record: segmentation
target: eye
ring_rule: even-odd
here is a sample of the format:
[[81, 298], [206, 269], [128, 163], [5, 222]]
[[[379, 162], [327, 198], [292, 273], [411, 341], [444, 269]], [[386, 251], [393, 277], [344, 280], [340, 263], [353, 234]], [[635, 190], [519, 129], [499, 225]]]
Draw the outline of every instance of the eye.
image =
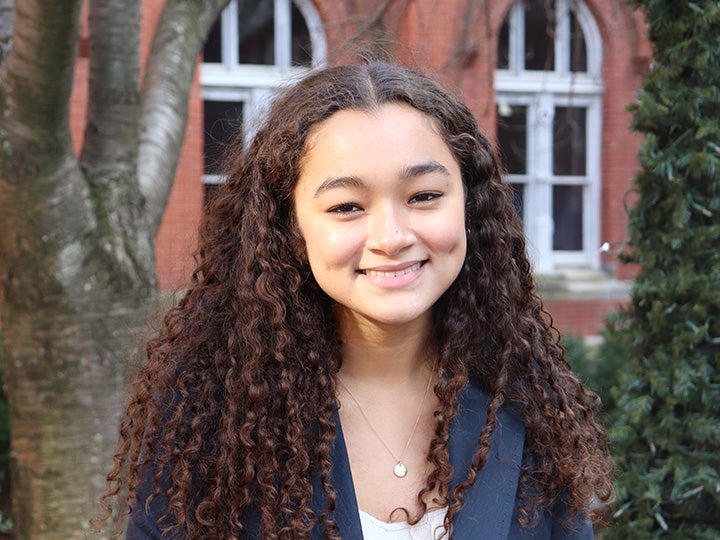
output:
[[349, 214], [363, 210], [357, 204], [353, 203], [343, 203], [332, 207], [327, 210], [327, 213], [340, 214], [340, 215]]
[[442, 193], [434, 192], [421, 192], [412, 196], [409, 200], [410, 203], [418, 203], [422, 204], [425, 203], [429, 203], [441, 197], [442, 197]]

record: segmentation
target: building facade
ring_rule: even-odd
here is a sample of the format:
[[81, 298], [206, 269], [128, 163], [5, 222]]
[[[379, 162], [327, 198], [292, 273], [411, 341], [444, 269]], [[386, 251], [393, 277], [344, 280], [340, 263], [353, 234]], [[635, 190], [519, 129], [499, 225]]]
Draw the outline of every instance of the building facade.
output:
[[[218, 164], [224, 145], [234, 137], [250, 138], [274, 92], [314, 67], [371, 57], [400, 62], [431, 74], [461, 95], [504, 155], [508, 181], [512, 184], [546, 307], [562, 332], [586, 335], [598, 334], [605, 314], [627, 300], [629, 269], [618, 265], [613, 251], [621, 247], [625, 236], [627, 195], [638, 167], [636, 156], [641, 137], [631, 132], [627, 105], [631, 104], [651, 55], [641, 16], [629, 8], [624, 0], [367, 0], [232, 0], [210, 33], [198, 66], [181, 162], [156, 243], [158, 277], [162, 290], [182, 289], [192, 272], [195, 232], [206, 199], [224, 178]], [[147, 49], [163, 1], [144, 1], [143, 50]], [[74, 132], [80, 137], [84, 96], [78, 84], [74, 104]], [[76, 76], [84, 77], [82, 58]]]

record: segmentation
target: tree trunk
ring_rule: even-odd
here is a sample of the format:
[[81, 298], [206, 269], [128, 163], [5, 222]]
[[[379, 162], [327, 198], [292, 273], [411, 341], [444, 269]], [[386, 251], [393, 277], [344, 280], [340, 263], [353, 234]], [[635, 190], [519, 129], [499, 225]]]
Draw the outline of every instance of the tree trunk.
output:
[[[117, 421], [124, 403], [129, 359], [133, 357], [132, 345], [142, 343], [148, 308], [156, 298], [152, 241], [138, 215], [143, 209], [136, 176], [137, 135], [129, 128], [124, 140], [118, 135], [87, 152], [88, 174], [82, 173], [70, 145], [68, 106], [76, 48], [80, 1], [57, 3], [25, 0], [16, 17], [12, 46], [0, 78], [0, 232], [0, 322], [12, 441], [13, 514], [16, 540], [68, 540], [86, 537], [90, 517], [99, 510], [94, 503], [105, 490], [105, 481], [117, 435]], [[124, 148], [124, 158], [113, 168], [104, 150]]]
[[147, 315], [157, 302], [153, 241], [171, 185], [184, 133], [188, 102], [197, 56], [207, 32], [228, 0], [167, 0], [155, 37], [141, 97], [138, 85], [140, 0], [88, 0], [90, 38], [88, 114], [80, 161], [73, 153], [68, 116], [78, 37], [81, 0], [0, 0], [0, 332], [11, 428], [14, 531], [16, 540], [67, 540], [85, 538], [91, 517], [100, 511], [96, 503], [106, 488], [105, 476], [111, 466], [128, 377], [142, 356]]
[[139, 340], [145, 320], [146, 302], [136, 298], [89, 303], [80, 314], [77, 306], [37, 310], [33, 314], [3, 313], [5, 375], [9, 398], [12, 444], [13, 512], [16, 539], [67, 540], [85, 538], [91, 516], [100, 512], [95, 503], [105, 490], [105, 479], [117, 435], [117, 420], [123, 405], [129, 344]]
[[0, 65], [2, 65], [3, 60], [9, 48], [14, 22], [14, 8], [15, 0], [0, 0]]
[[[11, 185], [8, 198], [8, 182], [3, 182], [1, 230], [4, 237], [3, 262], [2, 344], [12, 439], [13, 510], [16, 540], [83, 538], [94, 503], [104, 491], [106, 475], [117, 435], [117, 420], [123, 405], [129, 358], [133, 356], [131, 344], [141, 344], [147, 309], [154, 299], [155, 284], [151, 270], [126, 272], [122, 261], [111, 257], [101, 239], [92, 229], [92, 214], [81, 210], [91, 208], [87, 187], [79, 193], [62, 187], [68, 178], [81, 178], [73, 159], [67, 159], [58, 165], [46, 162], [40, 165], [54, 171], [41, 183], [61, 187], [53, 193], [26, 193]], [[2, 178], [23, 176], [4, 167]], [[33, 179], [43, 180], [35, 172]]]
[[[0, 177], [0, 235], [4, 237], [2, 255], [2, 341], [12, 440], [13, 510], [17, 540], [83, 538], [93, 502], [102, 494], [117, 434], [117, 419], [123, 405], [128, 362], [133, 355], [131, 344], [141, 344], [147, 309], [155, 299], [155, 284], [151, 261], [138, 259], [139, 250], [125, 251], [96, 232], [103, 216], [95, 216], [90, 189], [84, 184], [74, 159], [43, 160], [40, 154], [26, 154], [11, 145], [20, 161], [37, 164], [38, 169], [27, 174], [5, 166]], [[19, 183], [26, 177], [40, 185], [30, 190], [20, 190]]]

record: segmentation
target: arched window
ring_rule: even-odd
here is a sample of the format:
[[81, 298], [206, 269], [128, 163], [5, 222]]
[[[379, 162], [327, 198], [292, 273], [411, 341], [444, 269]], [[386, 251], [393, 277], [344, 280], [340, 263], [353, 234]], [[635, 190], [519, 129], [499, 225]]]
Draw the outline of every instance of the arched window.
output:
[[521, 215], [536, 270], [547, 273], [563, 266], [599, 267], [600, 149], [601, 135], [602, 51], [600, 34], [592, 15], [582, 2], [575, 0], [518, 0], [510, 9], [499, 31], [495, 77], [498, 143], [505, 157], [509, 178], [515, 190], [517, 207]]
[[224, 147], [240, 133], [247, 141], [252, 135], [253, 129], [263, 114], [272, 92], [292, 77], [300, 75], [310, 67], [322, 64], [326, 55], [326, 43], [319, 15], [310, 0], [232, 0], [209, 33], [203, 51], [203, 61], [200, 72], [204, 106], [204, 182], [209, 193], [214, 185], [225, 180], [219, 166]]

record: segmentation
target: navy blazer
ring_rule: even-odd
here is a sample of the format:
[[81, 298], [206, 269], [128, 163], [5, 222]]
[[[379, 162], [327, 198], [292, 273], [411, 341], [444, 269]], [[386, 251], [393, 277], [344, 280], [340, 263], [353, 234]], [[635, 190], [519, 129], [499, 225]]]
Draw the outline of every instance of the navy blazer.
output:
[[[454, 517], [452, 539], [457, 540], [591, 540], [593, 536], [592, 526], [586, 519], [576, 518], [571, 527], [566, 527], [566, 511], [562, 503], [543, 512], [537, 525], [530, 529], [524, 529], [518, 524], [516, 498], [520, 469], [523, 457], [524, 424], [510, 409], [500, 410], [487, 464], [478, 474], [474, 485], [464, 493], [462, 510]], [[480, 432], [486, 422], [489, 397], [476, 386], [468, 386], [459, 398], [459, 412], [451, 427], [449, 443], [450, 460], [455, 472], [452, 485], [464, 479], [472, 458]], [[344, 540], [363, 540], [359, 514], [346, 446], [338, 416], [338, 432], [334, 449], [331, 481], [336, 491], [336, 508], [331, 516], [337, 524]], [[180, 535], [163, 536], [156, 522], [167, 510], [167, 502], [162, 496], [152, 499], [149, 512], [145, 512], [145, 499], [152, 490], [152, 481], [138, 489], [139, 501], [132, 507], [125, 540], [159, 540], [163, 538], [182, 540]], [[326, 507], [326, 499], [318, 478], [314, 478], [312, 506], [318, 512]], [[249, 532], [246, 538], [259, 539], [259, 521], [256, 513], [248, 512], [243, 520]], [[312, 540], [323, 539], [321, 526], [317, 524], [312, 534]]]

